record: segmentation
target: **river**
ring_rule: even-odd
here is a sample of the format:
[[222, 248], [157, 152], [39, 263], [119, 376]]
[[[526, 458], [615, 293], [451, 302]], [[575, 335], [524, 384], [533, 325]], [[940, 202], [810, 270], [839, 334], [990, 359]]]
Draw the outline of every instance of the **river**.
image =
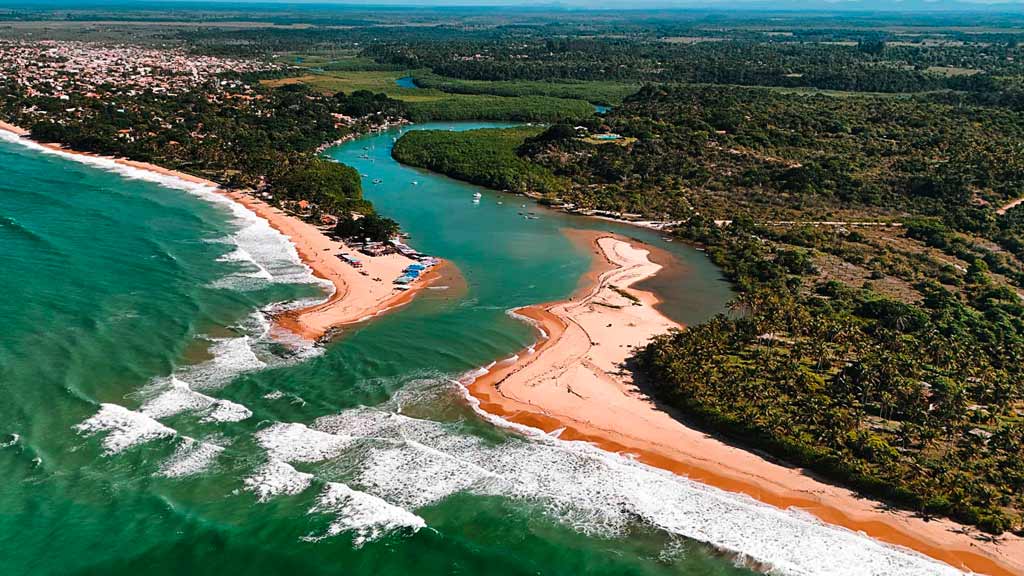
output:
[[[590, 257], [560, 232], [565, 227], [600, 227], [655, 243], [674, 254], [679, 262], [656, 289], [666, 294], [665, 313], [688, 324], [722, 310], [731, 292], [702, 253], [646, 230], [544, 210], [513, 196], [487, 191], [473, 204], [473, 186], [399, 165], [389, 157], [395, 131], [355, 140], [326, 153], [365, 173], [366, 194], [380, 212], [401, 222], [417, 248], [448, 259], [460, 270], [462, 282], [423, 291], [410, 305], [355, 328], [325, 347], [312, 347], [271, 332], [266, 313], [297, 299], [316, 297], [323, 288], [296, 260], [290, 245], [260, 221], [203, 190], [176, 182], [153, 182], [0, 141], [0, 159], [8, 175], [0, 185], [0, 316], [0, 392], [0, 574], [500, 574], [748, 574], [729, 550], [746, 553], [791, 574], [831, 565], [836, 574], [857, 572], [828, 546], [836, 531], [576, 443], [512, 429], [475, 412], [455, 378], [532, 342], [532, 329], [505, 314], [510, 307], [564, 298], [576, 287]], [[867, 540], [844, 534], [844, 553], [881, 555]], [[803, 526], [804, 538], [780, 541], [781, 522]]]

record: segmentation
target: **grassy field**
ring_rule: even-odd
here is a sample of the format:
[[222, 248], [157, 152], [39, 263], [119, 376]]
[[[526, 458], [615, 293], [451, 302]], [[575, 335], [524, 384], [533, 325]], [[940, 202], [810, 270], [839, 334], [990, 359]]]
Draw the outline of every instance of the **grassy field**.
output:
[[300, 83], [308, 85], [325, 94], [331, 94], [341, 91], [349, 93], [359, 90], [368, 90], [375, 93], [384, 93], [392, 98], [408, 102], [436, 101], [450, 96], [440, 91], [400, 87], [396, 83], [397, 79], [408, 75], [408, 73], [399, 71], [343, 71], [325, 70], [321, 72], [312, 72], [293, 77], [262, 81], [264, 85], [271, 87]]
[[278, 57], [278, 61], [300, 68], [293, 77], [263, 80], [262, 84], [271, 88], [292, 84], [305, 84], [324, 94], [349, 93], [359, 90], [383, 93], [408, 105], [409, 115], [415, 121], [446, 120], [486, 120], [551, 121], [587, 116], [595, 110], [587, 100], [580, 98], [556, 97], [528, 92], [518, 95], [499, 95], [486, 92], [474, 93], [451, 93], [432, 88], [410, 88], [398, 86], [397, 80], [407, 76], [423, 75], [425, 71], [385, 70], [348, 70], [365, 63], [365, 59], [360, 58], [353, 54], [285, 54]]

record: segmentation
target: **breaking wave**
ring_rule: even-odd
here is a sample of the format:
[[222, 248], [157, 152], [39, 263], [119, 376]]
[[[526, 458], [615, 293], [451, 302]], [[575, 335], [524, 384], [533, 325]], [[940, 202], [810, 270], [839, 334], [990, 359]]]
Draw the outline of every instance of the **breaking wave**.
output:
[[211, 443], [183, 437], [174, 454], [161, 464], [158, 475], [170, 478], [177, 478], [194, 475], [206, 470], [225, 449], [221, 446]]
[[336, 518], [322, 535], [305, 537], [310, 541], [316, 541], [346, 532], [354, 532], [353, 545], [358, 549], [366, 542], [375, 540], [386, 534], [402, 529], [408, 529], [414, 532], [426, 526], [425, 521], [420, 517], [371, 494], [355, 490], [342, 483], [330, 482], [325, 488], [318, 498], [316, 504], [310, 509], [310, 513], [330, 513]]
[[85, 436], [92, 436], [106, 431], [106, 435], [102, 441], [105, 455], [112, 455], [153, 440], [176, 436], [176, 431], [162, 424], [153, 418], [142, 413], [133, 411], [115, 404], [102, 404], [98, 412], [75, 427], [76, 431]]
[[221, 257], [221, 261], [240, 263], [243, 267], [238, 273], [230, 275], [214, 283], [214, 287], [246, 290], [264, 287], [268, 282], [294, 284], [317, 284], [329, 292], [334, 289], [332, 284], [315, 276], [310, 268], [302, 262], [293, 243], [284, 235], [271, 227], [268, 221], [237, 202], [217, 192], [217, 187], [208, 183], [196, 182], [177, 176], [126, 165], [111, 158], [78, 154], [50, 148], [0, 129], [0, 139], [21, 145], [46, 154], [53, 155], [121, 175], [126, 178], [154, 183], [169, 188], [185, 191], [207, 202], [226, 208], [232, 215], [237, 230], [223, 241], [232, 243], [236, 248]]
[[295, 495], [304, 491], [311, 485], [313, 478], [312, 474], [300, 472], [288, 464], [277, 460], [271, 460], [258, 469], [255, 473], [243, 481], [245, 489], [254, 493], [259, 502], [265, 502], [276, 496], [287, 495]]

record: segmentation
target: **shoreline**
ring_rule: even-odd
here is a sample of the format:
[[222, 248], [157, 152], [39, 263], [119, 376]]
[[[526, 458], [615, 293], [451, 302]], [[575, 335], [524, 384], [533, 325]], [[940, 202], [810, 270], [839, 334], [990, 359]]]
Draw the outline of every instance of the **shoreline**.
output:
[[429, 285], [444, 273], [455, 273], [450, 264], [444, 261], [411, 283], [408, 290], [400, 291], [392, 287], [391, 280], [400, 276], [403, 269], [416, 261], [399, 254], [372, 257], [358, 254], [366, 275], [335, 256], [339, 252], [357, 253], [342, 242], [329, 238], [317, 227], [291, 215], [255, 197], [242, 192], [225, 190], [213, 181], [149, 163], [76, 151], [57, 144], [31, 140], [29, 131], [0, 120], [0, 130], [13, 134], [19, 138], [50, 150], [76, 156], [107, 159], [119, 165], [177, 179], [210, 188], [212, 192], [241, 206], [258, 217], [266, 220], [272, 228], [287, 238], [295, 248], [300, 260], [318, 277], [331, 283], [335, 289], [324, 301], [273, 316], [275, 325], [307, 340], [320, 341], [332, 337], [339, 328], [364, 321], [410, 302], [418, 292]]
[[[669, 329], [681, 327], [655, 309], [659, 299], [652, 293], [633, 287], [657, 274], [663, 266], [649, 260], [643, 243], [602, 232], [570, 231], [570, 237], [591, 247], [595, 262], [570, 300], [524, 307], [516, 310], [544, 331], [540, 342], [513, 362], [502, 362], [466, 386], [484, 411], [547, 432], [563, 428], [560, 438], [590, 442], [607, 451], [634, 455], [638, 461], [727, 491], [741, 493], [780, 508], [798, 508], [828, 523], [864, 533], [880, 541], [908, 548], [958, 567], [995, 575], [1024, 573], [1024, 539], [1008, 534], [1002, 544], [978, 541], [961, 526], [945, 519], [925, 521], [907, 512], [884, 510], [882, 504], [732, 445], [685, 426], [636, 389], [628, 373], [619, 366], [630, 354], [630, 348]], [[416, 293], [444, 274], [458, 272], [447, 261], [420, 277], [407, 292], [371, 289], [391, 285], [389, 275], [377, 282], [333, 256], [348, 247], [325, 236], [318, 228], [245, 193], [225, 191], [212, 181], [142, 162], [104, 157], [121, 165], [203, 185], [252, 212], [290, 240], [303, 262], [319, 277], [332, 283], [336, 289], [325, 301], [276, 315], [273, 324], [310, 340], [332, 338], [335, 328], [358, 323], [410, 302]], [[413, 260], [395, 255], [374, 258], [358, 255], [366, 265], [379, 260], [379, 270], [401, 269]], [[557, 376], [564, 374], [576, 369], [572, 384], [560, 389]], [[31, 141], [55, 151], [94, 158], [98, 156]], [[0, 121], [0, 129], [24, 138], [28, 132]], [[622, 422], [636, 424], [623, 432]], [[373, 294], [358, 291], [365, 284]], [[553, 380], [549, 374], [562, 370]]]
[[796, 508], [824, 522], [863, 533], [879, 541], [915, 551], [963, 570], [994, 575], [1024, 574], [1024, 538], [1006, 533], [998, 543], [975, 538], [981, 533], [946, 519], [925, 520], [907, 511], [895, 510], [798, 469], [766, 458], [689, 427], [639, 390], [622, 364], [631, 354], [630, 349], [671, 328], [681, 327], [653, 308], [659, 302], [654, 294], [630, 287], [656, 274], [662, 267], [647, 258], [646, 250], [632, 246], [639, 242], [606, 233], [576, 231], [574, 240], [581, 241], [587, 236], [595, 262], [570, 300], [519, 308], [513, 311], [538, 327], [541, 340], [512, 363], [499, 363], [486, 374], [464, 383], [483, 411], [549, 433], [561, 429], [560, 439], [590, 442], [607, 451], [630, 455], [641, 462], [729, 492], [744, 494], [781, 509]]

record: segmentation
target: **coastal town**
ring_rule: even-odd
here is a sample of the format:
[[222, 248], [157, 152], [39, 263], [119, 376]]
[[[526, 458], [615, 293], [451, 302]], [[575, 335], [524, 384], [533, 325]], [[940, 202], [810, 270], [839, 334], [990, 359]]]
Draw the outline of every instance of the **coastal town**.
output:
[[[123, 114], [133, 109], [134, 99], [144, 94], [174, 97], [195, 89], [226, 73], [237, 75], [275, 69], [275, 65], [252, 59], [230, 59], [187, 53], [183, 48], [150, 48], [124, 44], [100, 44], [70, 41], [44, 41], [35, 42], [21, 41], [0, 41], [0, 84], [14, 85], [29, 98], [51, 99], [53, 103], [33, 106], [23, 111], [24, 118], [51, 118], [57, 121], [72, 118], [80, 119], [90, 109], [70, 104], [80, 98], [96, 100]], [[215, 91], [206, 93], [206, 99], [213, 100], [219, 98], [242, 101], [260, 99], [250, 85], [238, 80], [223, 79], [213, 83]]]
[[[112, 116], [113, 137], [127, 147], [159, 139], [174, 149], [186, 139], [217, 142], [217, 133], [195, 119], [193, 112], [197, 98], [222, 110], [248, 114], [258, 120], [271, 120], [277, 110], [257, 84], [243, 81], [240, 77], [278, 69], [282, 66], [253, 59], [234, 59], [192, 54], [175, 47], [152, 48], [126, 44], [100, 44], [69, 41], [0, 41], [0, 85], [20, 94], [21, 99], [30, 105], [10, 110], [6, 116], [15, 122], [4, 124], [12, 129], [45, 125], [62, 127], [81, 126], [100, 118]], [[238, 194], [250, 196], [253, 202], [275, 204], [280, 214], [268, 206], [264, 214], [273, 222], [287, 216], [307, 221], [317, 228], [309, 234], [325, 234], [339, 241], [340, 250], [334, 256], [354, 271], [376, 283], [387, 281], [382, 293], [379, 287], [363, 290], [374, 295], [373, 306], [386, 298], [389, 291], [404, 293], [423, 283], [415, 282], [439, 261], [412, 248], [399, 237], [397, 229], [383, 235], [345, 237], [336, 230], [339, 221], [357, 222], [365, 216], [358, 211], [333, 210], [311, 192], [292, 200], [262, 175], [249, 186], [240, 187]], [[149, 100], [189, 103], [177, 115], [153, 116], [143, 104]], [[330, 112], [331, 128], [345, 132], [357, 119], [339, 112]], [[360, 131], [386, 130], [394, 122], [389, 118], [369, 121]], [[346, 293], [353, 279], [350, 274], [337, 277], [337, 292]], [[359, 132], [353, 132], [344, 137], [319, 145], [313, 152], [317, 155], [329, 146], [347, 141]], [[391, 266], [378, 264], [390, 254], [406, 263], [396, 272]], [[351, 257], [349, 250], [361, 252], [365, 259]], [[327, 329], [309, 334], [318, 338]], [[301, 311], [292, 314], [293, 319], [302, 317]], [[358, 317], [365, 316], [366, 310], [360, 310]]]

